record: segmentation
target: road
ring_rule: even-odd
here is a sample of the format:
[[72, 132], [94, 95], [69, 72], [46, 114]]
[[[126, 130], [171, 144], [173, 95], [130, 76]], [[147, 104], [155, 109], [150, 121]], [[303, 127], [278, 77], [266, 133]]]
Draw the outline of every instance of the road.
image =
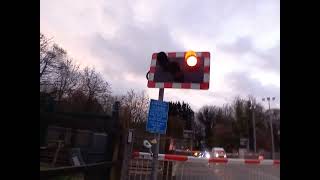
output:
[[279, 167], [266, 166], [264, 167], [257, 165], [235, 165], [213, 164], [191, 163], [184, 163], [179, 165], [182, 166], [177, 170], [176, 177], [183, 177], [180, 179], [187, 179], [194, 180], [198, 179], [223, 180], [243, 180], [266, 179], [275, 180], [280, 179], [280, 172]]
[[[279, 166], [274, 166], [270, 165], [266, 166], [258, 165], [238, 165], [234, 164], [230, 165], [210, 163], [211, 164], [205, 163], [177, 162], [167, 162], [161, 161], [160, 163], [158, 180], [167, 180], [171, 179], [182, 180], [239, 180], [252, 180], [257, 179], [276, 180], [280, 180], [280, 170]], [[148, 179], [151, 171], [151, 161], [147, 160], [132, 160], [129, 166], [130, 171], [130, 175], [129, 179], [136, 180], [141, 180]], [[171, 163], [171, 167], [170, 165], [166, 170], [165, 165]], [[173, 174], [168, 173], [171, 169]]]

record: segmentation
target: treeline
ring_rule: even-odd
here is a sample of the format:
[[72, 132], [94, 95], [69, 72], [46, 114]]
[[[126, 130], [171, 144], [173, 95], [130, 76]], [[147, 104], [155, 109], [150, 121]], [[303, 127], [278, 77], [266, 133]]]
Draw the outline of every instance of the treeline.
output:
[[250, 149], [254, 150], [253, 129], [253, 114], [255, 119], [256, 137], [257, 150], [261, 149], [270, 150], [271, 148], [271, 143], [270, 118], [273, 120], [273, 131], [275, 142], [275, 149], [278, 151], [280, 147], [280, 136], [278, 133], [280, 126], [280, 109], [265, 110], [260, 103], [252, 104], [255, 100], [252, 96], [246, 99], [238, 97], [229, 105], [225, 105], [221, 107], [213, 106], [203, 106], [196, 115], [196, 136], [199, 141], [205, 141], [205, 144], [210, 147], [217, 146], [224, 147], [230, 151], [233, 149], [238, 149], [240, 145], [240, 138], [245, 138], [249, 140]]
[[169, 116], [167, 126], [167, 135], [174, 138], [183, 138], [183, 130], [191, 130], [193, 129], [195, 114], [188, 103], [184, 102], [169, 102]]

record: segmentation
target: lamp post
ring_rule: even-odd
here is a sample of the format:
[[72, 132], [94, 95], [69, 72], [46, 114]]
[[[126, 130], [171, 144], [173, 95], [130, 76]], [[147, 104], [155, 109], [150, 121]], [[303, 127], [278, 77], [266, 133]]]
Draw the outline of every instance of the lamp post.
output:
[[251, 104], [250, 108], [252, 111], [252, 120], [253, 126], [252, 124], [253, 128], [253, 132], [254, 144], [254, 153], [256, 153], [256, 132], [255, 125], [256, 127], [255, 118], [255, 110], [256, 106], [255, 101], [254, 99], [250, 104]]
[[267, 100], [268, 101], [269, 113], [269, 119], [270, 125], [271, 137], [272, 153], [272, 158], [273, 160], [275, 156], [273, 155], [275, 155], [274, 142], [273, 130], [273, 126], [271, 114], [270, 107], [270, 101], [274, 101], [275, 99], [275, 97], [269, 98], [271, 97], [265, 97], [267, 98], [262, 98], [262, 102], [263, 101]]

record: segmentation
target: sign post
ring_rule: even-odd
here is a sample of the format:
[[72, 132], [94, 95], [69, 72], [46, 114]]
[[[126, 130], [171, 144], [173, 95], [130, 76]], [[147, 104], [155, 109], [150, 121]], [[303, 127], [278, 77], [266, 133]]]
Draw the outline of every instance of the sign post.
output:
[[150, 104], [148, 116], [148, 122], [147, 120], [146, 130], [151, 133], [154, 133], [154, 139], [152, 143], [154, 144], [153, 149], [153, 156], [152, 167], [151, 180], [156, 180], [157, 178], [157, 174], [159, 165], [158, 158], [159, 150], [160, 138], [160, 134], [166, 134], [167, 121], [168, 119], [169, 103], [163, 101], [164, 92], [164, 88], [160, 88], [159, 91], [159, 96], [158, 100], [155, 100], [151, 99]]

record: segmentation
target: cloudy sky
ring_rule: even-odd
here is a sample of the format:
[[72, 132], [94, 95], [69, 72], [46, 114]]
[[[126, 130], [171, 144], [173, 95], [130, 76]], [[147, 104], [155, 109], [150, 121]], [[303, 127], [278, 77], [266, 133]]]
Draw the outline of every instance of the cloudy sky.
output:
[[175, 90], [171, 89], [165, 90], [165, 101], [174, 101], [183, 100], [190, 103], [195, 110], [206, 104], [215, 105], [220, 105], [231, 102], [234, 97], [238, 95], [245, 97], [253, 94], [260, 102], [262, 97], [269, 96], [276, 96], [276, 101], [271, 105], [280, 107], [280, 0], [185, 0], [181, 1], [163, 0], [56, 0], [41, 0], [40, 18], [41, 32], [50, 37], [64, 48], [75, 61], [83, 66], [95, 67], [111, 84], [114, 94], [123, 94], [129, 89], [146, 90], [151, 98], [157, 99], [158, 89], [148, 89], [145, 75], [149, 68], [152, 53], [162, 51], [184, 51], [188, 50], [201, 51], [210, 51], [211, 55], [210, 89], [206, 91], [202, 90]]

